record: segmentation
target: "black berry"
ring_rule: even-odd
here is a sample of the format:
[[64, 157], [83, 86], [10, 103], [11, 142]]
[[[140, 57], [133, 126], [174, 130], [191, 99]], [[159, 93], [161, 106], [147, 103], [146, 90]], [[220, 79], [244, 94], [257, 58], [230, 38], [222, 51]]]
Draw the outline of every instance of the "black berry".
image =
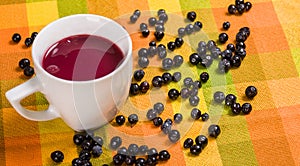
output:
[[153, 122], [153, 124], [157, 127], [161, 126], [163, 122], [162, 118], [158, 117], [156, 117], [152, 120]]
[[144, 37], [148, 37], [150, 33], [151, 32], [147, 29], [143, 29], [145, 30], [142, 30], [142, 36]]
[[231, 105], [231, 109], [232, 113], [236, 115], [240, 113], [242, 109], [241, 105], [238, 103], [234, 103]]
[[252, 110], [252, 105], [249, 103], [244, 103], [242, 106], [242, 112], [245, 114], [249, 114]]
[[207, 146], [208, 142], [208, 141], [207, 137], [203, 135], [200, 135], [195, 138], [195, 142], [197, 145], [201, 145], [202, 149], [203, 149]]
[[92, 153], [93, 157], [99, 157], [103, 152], [102, 147], [99, 145], [95, 145], [97, 146], [93, 146], [91, 153]]
[[139, 94], [139, 85], [136, 83], [131, 83], [130, 89], [130, 93], [131, 95], [135, 95]]
[[164, 36], [164, 32], [162, 31], [156, 31], [155, 30], [154, 35], [157, 41], [161, 41], [162, 40]]
[[16, 43], [20, 42], [21, 38], [21, 35], [18, 33], [14, 33], [12, 37], [12, 41]]
[[38, 34], [38, 32], [32, 32], [31, 36], [32, 40], [36, 40], [35, 39]]
[[236, 96], [232, 94], [228, 94], [225, 98], [225, 105], [230, 106], [234, 103], [235, 103], [237, 98], [236, 97]]
[[220, 127], [217, 125], [213, 124], [209, 126], [208, 131], [209, 135], [212, 137], [217, 138], [218, 136], [221, 132]]
[[223, 44], [227, 42], [226, 41], [228, 40], [228, 35], [226, 33], [222, 33], [220, 34], [219, 35], [219, 42]]
[[58, 150], [51, 153], [51, 158], [54, 162], [59, 163], [63, 161], [64, 159], [64, 154], [60, 151]]
[[189, 57], [189, 62], [193, 65], [197, 65], [201, 60], [201, 56], [200, 58], [199, 54], [195, 53], [192, 53]]
[[149, 109], [147, 112], [146, 116], [148, 120], [152, 120], [157, 117], [158, 114], [156, 110], [152, 109]]
[[139, 86], [139, 89], [141, 93], [145, 93], [150, 89], [150, 85], [147, 81], [143, 81]]
[[191, 117], [196, 120], [200, 118], [201, 116], [201, 111], [197, 108], [193, 108], [191, 112]]
[[24, 43], [25, 43], [26, 46], [29, 47], [31, 46], [33, 42], [32, 38], [26, 38]]
[[230, 22], [227, 21], [223, 23], [223, 28], [224, 30], [228, 30], [230, 27]]
[[23, 72], [25, 76], [29, 77], [34, 76], [32, 75], [36, 72], [34, 72], [34, 68], [30, 66], [27, 66], [25, 67]]
[[231, 14], [236, 14], [237, 13], [237, 9], [235, 5], [232, 4], [228, 6], [228, 13]]
[[85, 136], [79, 133], [78, 133], [73, 136], [73, 140], [74, 144], [79, 145], [81, 145], [83, 142], [85, 138]]
[[250, 99], [252, 99], [256, 96], [258, 92], [257, 93], [257, 88], [253, 86], [248, 86], [245, 91], [246, 96]]
[[207, 82], [209, 78], [209, 74], [206, 72], [202, 72], [200, 75], [200, 79], [203, 83]]
[[166, 72], [162, 74], [162, 78], [164, 82], [164, 84], [167, 84], [171, 82], [172, 80], [172, 75], [170, 73]]
[[189, 138], [188, 138], [184, 141], [183, 146], [185, 148], [190, 148], [193, 144], [194, 143], [193, 139]]
[[110, 146], [112, 149], [116, 149], [121, 146], [122, 142], [122, 141], [121, 137], [117, 136], [115, 136], [111, 138], [110, 142]]
[[225, 99], [225, 94], [224, 93], [220, 91], [216, 91], [214, 94], [214, 101], [218, 103], [222, 103]]
[[169, 99], [174, 100], [175, 100], [179, 97], [180, 93], [177, 89], [170, 89], [168, 93], [168, 95]]
[[177, 130], [171, 130], [168, 134], [168, 136], [169, 140], [173, 143], [177, 142], [180, 138], [180, 132]]
[[196, 12], [192, 11], [191, 11], [187, 13], [187, 19], [191, 21], [192, 22], [195, 20], [197, 15], [196, 16]]
[[252, 8], [252, 3], [250, 2], [246, 2], [245, 5], [245, 10], [248, 11]]
[[199, 145], [195, 144], [196, 145], [192, 145], [190, 148], [190, 153], [193, 155], [199, 155], [201, 153], [202, 149], [203, 148]]
[[144, 70], [140, 69], [135, 71], [133, 77], [134, 75], [134, 79], [137, 81], [141, 81], [143, 78], [145, 74]]
[[173, 116], [174, 119], [175, 124], [176, 123], [180, 123], [182, 121], [183, 117], [181, 113], [178, 113], [174, 114], [174, 118]]
[[128, 116], [128, 121], [131, 125], [135, 125], [138, 121], [139, 119], [137, 114], [132, 114]]
[[164, 81], [162, 77], [160, 76], [157, 76], [153, 77], [152, 81], [152, 85], [155, 87], [161, 87], [163, 85]]
[[167, 150], [163, 150], [159, 152], [158, 156], [160, 161], [165, 161], [169, 160], [171, 156], [170, 155], [168, 151]]
[[209, 118], [209, 114], [207, 113], [203, 113], [201, 116], [201, 120], [203, 121], [207, 121]]
[[30, 66], [30, 60], [26, 58], [24, 58], [20, 60], [19, 62], [19, 66], [22, 70], [23, 69], [28, 66]]
[[176, 38], [175, 40], [175, 44], [177, 48], [179, 48], [184, 44], [184, 40], [181, 38]]
[[119, 115], [115, 117], [115, 119], [116, 123], [120, 126], [124, 124], [126, 119], [125, 118], [123, 115]]
[[170, 51], [174, 51], [176, 47], [176, 46], [175, 42], [169, 42], [167, 45], [167, 46]]

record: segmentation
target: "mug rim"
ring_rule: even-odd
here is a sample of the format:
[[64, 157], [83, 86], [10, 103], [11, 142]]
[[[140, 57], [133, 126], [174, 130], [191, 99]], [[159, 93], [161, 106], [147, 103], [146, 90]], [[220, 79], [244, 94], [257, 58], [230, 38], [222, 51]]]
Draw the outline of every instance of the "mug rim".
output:
[[[89, 17], [100, 18], [100, 19], [108, 21], [112, 23], [120, 29], [127, 36], [126, 39], [128, 43], [128, 50], [127, 54], [124, 54], [125, 58], [122, 61], [120, 65], [118, 65], [116, 69], [104, 76], [97, 78], [89, 80], [77, 81], [79, 80], [69, 80], [60, 78], [53, 75], [47, 72], [42, 66], [37, 58], [38, 57], [33, 55], [37, 46], [38, 42], [33, 42], [32, 47], [31, 55], [34, 62], [34, 67], [36, 67], [46, 75], [52, 79], [54, 79], [61, 82], [70, 83], [82, 84], [82, 83], [86, 84], [87, 83], [93, 83], [107, 79], [111, 77], [113, 77], [114, 74], [119, 72], [127, 63], [131, 58], [132, 54], [132, 41], [129, 34], [125, 29], [123, 29], [125, 28], [115, 21], [109, 18], [100, 15], [92, 14], [73, 14], [75, 15], [71, 15], [60, 18], [46, 25], [38, 34], [42, 34], [49, 29], [52, 25], [70, 18], [77, 17]], [[37, 36], [34, 41], [38, 41], [41, 35], [37, 35]]]

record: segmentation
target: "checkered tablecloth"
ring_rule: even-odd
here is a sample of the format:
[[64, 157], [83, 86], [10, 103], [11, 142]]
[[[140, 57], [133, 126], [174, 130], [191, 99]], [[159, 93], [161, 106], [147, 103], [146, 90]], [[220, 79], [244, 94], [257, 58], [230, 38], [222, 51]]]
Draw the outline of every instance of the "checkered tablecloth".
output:
[[[188, 24], [183, 21], [188, 11], [195, 11], [198, 15], [197, 19], [203, 23], [203, 28], [200, 32], [184, 37], [185, 42], [184, 47], [168, 54], [169, 58], [177, 54], [184, 56], [184, 64], [179, 68], [172, 69], [170, 73], [177, 71], [183, 72], [183, 77], [199, 78], [201, 72], [206, 71], [210, 72], [210, 79], [199, 91], [200, 103], [197, 107], [202, 111], [210, 114], [209, 122], [194, 121], [189, 118], [191, 107], [187, 100], [179, 99], [175, 101], [168, 100], [167, 95], [168, 89], [182, 87], [182, 81], [178, 83], [172, 83], [159, 89], [155, 88], [145, 94], [130, 97], [120, 113], [126, 116], [134, 112], [141, 116], [141, 121], [132, 128], [127, 126], [118, 127], [111, 123], [96, 131], [95, 134], [103, 137], [105, 141], [104, 152], [100, 157], [91, 159], [93, 165], [111, 164], [113, 156], [116, 152], [108, 148], [107, 144], [112, 136], [117, 135], [123, 136], [123, 145], [126, 146], [134, 141], [140, 145], [144, 143], [159, 150], [166, 149], [171, 153], [171, 159], [167, 162], [159, 162], [160, 165], [278, 165], [286, 166], [300, 165], [300, 47], [300, 2], [296, 0], [252, 0], [253, 6], [251, 10], [239, 16], [226, 14], [228, 5], [235, 2], [232, 0], [84, 0], [0, 0], [0, 137], [0, 165], [56, 165], [50, 158], [50, 153], [57, 149], [63, 151], [66, 159], [59, 165], [71, 165], [72, 159], [78, 156], [77, 148], [72, 141], [74, 133], [61, 119], [44, 122], [36, 122], [27, 120], [22, 117], [14, 110], [5, 97], [5, 92], [14, 87], [28, 80], [18, 67], [18, 61], [23, 57], [31, 59], [31, 48], [24, 47], [24, 39], [35, 31], [39, 32], [45, 25], [61, 17], [79, 13], [90, 13], [104, 16], [117, 20], [129, 31], [133, 42], [134, 69], [138, 69], [136, 62], [138, 49], [142, 47], [148, 47], [148, 43], [153, 39], [153, 33], [147, 38], [143, 38], [138, 31], [139, 24], [151, 15], [155, 16], [156, 10], [164, 8], [170, 16], [166, 26], [167, 35], [160, 43], [166, 44], [169, 40], [174, 40], [175, 32], [179, 26]], [[235, 35], [241, 27], [246, 26], [250, 27], [252, 33], [246, 42], [247, 55], [238, 69], [231, 70], [224, 75], [216, 72], [217, 61], [209, 69], [192, 67], [188, 63], [188, 58], [200, 40], [217, 40], [219, 33], [224, 32], [221, 28], [224, 21], [231, 22], [231, 28], [227, 31], [229, 38], [228, 44], [234, 42]], [[181, 140], [175, 144], [170, 144], [159, 128], [155, 128], [151, 123], [145, 120], [146, 111], [159, 101], [164, 103], [166, 108], [162, 116], [165, 119], [180, 111], [184, 116], [183, 122], [174, 126], [181, 132]], [[218, 90], [237, 95], [239, 103], [250, 102], [254, 108], [250, 115], [233, 116], [229, 109], [212, 101], [213, 93]], [[200, 134], [208, 135], [207, 128], [212, 123], [218, 124], [221, 128], [221, 134], [217, 139], [209, 138], [209, 143], [199, 156], [191, 156], [188, 150], [182, 148], [183, 142], [188, 137], [194, 138]], [[36, 93], [21, 101], [25, 108], [41, 110], [47, 108], [48, 103], [41, 93]], [[145, 69], [146, 75], [144, 79], [150, 82], [153, 77], [162, 73], [160, 60], [153, 56], [149, 67]], [[244, 92], [247, 85], [254, 85], [258, 90], [258, 94], [252, 101], [246, 98]], [[135, 9], [140, 9], [143, 13], [136, 24], [128, 24], [129, 17]], [[16, 31], [22, 35], [22, 41], [18, 44], [12, 44], [11, 37]], [[226, 45], [219, 45], [223, 50]]]

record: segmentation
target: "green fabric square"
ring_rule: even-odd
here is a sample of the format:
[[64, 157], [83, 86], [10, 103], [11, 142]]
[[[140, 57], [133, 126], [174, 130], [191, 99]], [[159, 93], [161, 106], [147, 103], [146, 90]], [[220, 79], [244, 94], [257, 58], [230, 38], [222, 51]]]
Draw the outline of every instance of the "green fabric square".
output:
[[189, 10], [203, 8], [211, 8], [211, 5], [209, 0], [180, 0], [180, 3], [182, 10]]
[[74, 14], [78, 14], [87, 13], [87, 5], [86, 0], [74, 0], [72, 1], [68, 0], [58, 0], [57, 2], [59, 14], [59, 17], [62, 17]]

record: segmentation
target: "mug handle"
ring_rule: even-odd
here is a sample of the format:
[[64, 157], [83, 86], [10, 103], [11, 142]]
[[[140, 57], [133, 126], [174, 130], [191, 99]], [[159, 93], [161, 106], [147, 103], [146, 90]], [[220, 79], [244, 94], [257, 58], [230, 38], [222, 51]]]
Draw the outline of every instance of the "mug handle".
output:
[[48, 109], [43, 111], [35, 111], [29, 110], [23, 107], [20, 103], [20, 101], [31, 94], [41, 90], [41, 84], [38, 79], [39, 78], [35, 77], [31, 79], [6, 92], [6, 97], [11, 104], [19, 114], [26, 118], [30, 120], [37, 121], [45, 121], [54, 119], [59, 117], [59, 115], [52, 105], [50, 103]]

